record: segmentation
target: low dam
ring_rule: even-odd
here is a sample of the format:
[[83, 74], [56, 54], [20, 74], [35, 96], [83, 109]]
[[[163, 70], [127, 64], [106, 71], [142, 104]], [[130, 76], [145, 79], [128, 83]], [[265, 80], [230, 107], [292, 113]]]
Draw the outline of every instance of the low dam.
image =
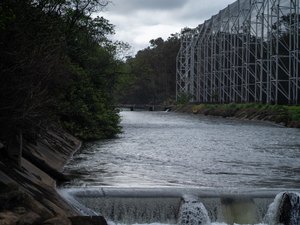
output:
[[93, 187], [95, 188], [63, 189], [59, 192], [75, 207], [87, 215], [93, 215], [102, 214], [110, 223], [123, 224], [148, 224], [152, 223], [171, 224], [245, 224], [272, 224], [287, 223], [293, 225], [299, 224], [300, 200], [300, 196], [296, 190], [290, 190], [287, 192], [279, 192], [279, 190], [230, 190], [232, 191], [206, 189], [186, 188], [137, 188]]
[[299, 171], [300, 159], [300, 129], [287, 128], [267, 122], [249, 121], [166, 112], [132, 111], [121, 111], [123, 131], [117, 139], [87, 143], [64, 169], [73, 179], [69, 182], [65, 183], [61, 190], [61, 194], [76, 208], [88, 215], [101, 214], [112, 224], [184, 224], [188, 225], [197, 224], [261, 224], [276, 225], [281, 221], [295, 221], [282, 224], [299, 225], [299, 211], [300, 175]]

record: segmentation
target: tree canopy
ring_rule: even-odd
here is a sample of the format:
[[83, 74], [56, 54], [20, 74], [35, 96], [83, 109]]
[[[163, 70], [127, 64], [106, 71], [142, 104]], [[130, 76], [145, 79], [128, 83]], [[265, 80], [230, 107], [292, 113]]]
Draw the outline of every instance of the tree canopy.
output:
[[126, 63], [127, 70], [129, 74], [121, 76], [118, 80], [119, 82], [117, 95], [118, 97], [118, 101], [122, 103], [133, 104], [161, 104], [165, 103], [168, 104], [175, 101], [176, 89], [176, 57], [180, 47], [180, 34], [173, 34], [166, 40], [159, 38], [150, 40], [150, 46], [138, 52], [135, 57], [129, 58]]
[[114, 26], [102, 17], [93, 18], [91, 14], [108, 5], [108, 1], [90, 0], [4, 0], [0, 3], [0, 120], [1, 127], [0, 132], [0, 140], [7, 141], [22, 129], [27, 138], [33, 138], [52, 123], [60, 124], [76, 136], [86, 140], [112, 137], [120, 131], [118, 114], [114, 111], [114, 100], [112, 95], [115, 85], [115, 80], [122, 63], [116, 56], [119, 45], [112, 42], [107, 36], [114, 33]]

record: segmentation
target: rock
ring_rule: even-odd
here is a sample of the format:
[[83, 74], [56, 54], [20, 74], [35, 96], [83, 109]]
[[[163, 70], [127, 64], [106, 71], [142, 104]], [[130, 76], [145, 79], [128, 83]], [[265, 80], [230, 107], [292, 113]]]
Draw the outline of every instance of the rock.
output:
[[5, 192], [1, 194], [0, 195], [0, 200], [1, 204], [0, 208], [6, 210], [10, 210], [16, 207], [23, 198], [23, 197], [21, 192], [17, 190], [11, 190], [13, 191], [6, 190], [9, 192]]
[[299, 225], [300, 223], [300, 197], [298, 194], [294, 193], [289, 193], [287, 192], [282, 195], [281, 203], [280, 201], [279, 207], [278, 222], [285, 225]]
[[25, 205], [25, 207], [30, 209], [34, 212], [41, 216], [41, 218], [45, 219], [53, 217], [55, 215], [52, 212], [39, 202], [34, 199], [33, 197], [29, 196], [28, 200], [29, 200]]
[[[60, 216], [56, 217], [55, 217], [47, 220], [42, 223], [42, 225], [72, 225], [71, 221], [66, 217]], [[81, 224], [84, 225], [86, 224]]]
[[107, 222], [103, 216], [73, 216], [75, 217], [70, 217], [68, 218], [72, 221], [72, 225], [107, 225]]
[[18, 220], [19, 220], [19, 219], [18, 215], [12, 212], [7, 211], [5, 212], [1, 212], [0, 215], [0, 225], [16, 225]]
[[206, 208], [204, 206], [197, 198], [188, 196], [183, 199], [180, 209], [178, 220], [178, 225], [203, 225], [210, 224], [210, 219], [207, 212]]
[[287, 125], [288, 127], [295, 128], [300, 128], [300, 121], [289, 121]]
[[28, 211], [23, 207], [15, 207], [13, 210], [14, 213], [21, 215], [26, 213]]
[[52, 212], [50, 212], [47, 208], [42, 205], [31, 196], [21, 191], [16, 190], [18, 191], [13, 191], [0, 195], [0, 203], [2, 204], [0, 208], [7, 210], [13, 210], [17, 208], [22, 207], [30, 210], [38, 214], [43, 218], [50, 218], [54, 216]]
[[25, 214], [20, 217], [18, 222], [17, 225], [32, 225], [39, 224], [41, 221], [41, 217], [37, 214], [33, 212], [29, 212]]

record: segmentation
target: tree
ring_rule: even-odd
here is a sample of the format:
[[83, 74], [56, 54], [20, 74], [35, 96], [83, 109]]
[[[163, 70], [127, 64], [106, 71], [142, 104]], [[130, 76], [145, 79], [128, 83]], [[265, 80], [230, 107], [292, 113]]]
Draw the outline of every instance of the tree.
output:
[[49, 125], [60, 124], [79, 137], [85, 139], [90, 139], [111, 137], [119, 132], [119, 118], [114, 109], [114, 104], [112, 94], [119, 65], [116, 55], [116, 47], [113, 42], [108, 39], [107, 35], [113, 33], [113, 25], [107, 20], [102, 17], [92, 18], [91, 14], [107, 5], [108, 1], [90, 0], [3, 0], [0, 4], [0, 118], [1, 129], [0, 134], [0, 142], [4, 142], [9, 149], [9, 144], [18, 141], [16, 137], [21, 133], [27, 141], [33, 141], [45, 131]]
[[123, 98], [119, 99], [120, 102], [125, 103], [148, 104], [158, 104], [169, 103], [175, 99], [176, 89], [176, 58], [180, 45], [180, 39], [179, 34], [173, 34], [165, 41], [161, 38], [150, 40], [150, 46], [138, 52], [136, 56], [127, 60], [127, 67], [131, 69], [131, 78], [127, 77], [128, 86], [124, 85], [122, 94]]

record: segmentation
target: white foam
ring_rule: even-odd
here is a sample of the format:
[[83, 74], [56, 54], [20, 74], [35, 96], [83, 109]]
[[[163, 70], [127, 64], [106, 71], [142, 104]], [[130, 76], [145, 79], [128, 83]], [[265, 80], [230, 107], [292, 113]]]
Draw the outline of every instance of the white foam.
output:
[[[154, 223], [151, 223], [149, 224], [129, 224], [131, 225], [175, 225], [173, 224]], [[128, 224], [116, 223], [112, 221], [108, 221], [108, 223], [107, 221], [108, 225], [128, 225]], [[227, 225], [229, 224], [223, 223], [214, 222], [214, 223], [209, 224], [212, 225]], [[261, 224], [255, 224], [258, 225], [269, 225], [267, 224], [259, 223]], [[236, 223], [233, 225], [246, 225], [244, 224], [236, 224]]]
[[272, 222], [277, 220], [276, 219], [276, 218], [278, 211], [281, 200], [284, 193], [285, 192], [280, 192], [282, 193], [277, 194], [274, 200], [270, 205], [268, 209], [267, 214], [265, 216], [264, 221], [265, 221], [270, 224], [274, 223]]
[[[112, 189], [103, 190], [106, 188], [89, 188], [78, 191], [77, 189], [71, 190], [60, 190], [60, 194], [79, 211], [86, 215], [96, 215], [100, 213], [109, 220], [112, 220], [109, 225], [165, 225], [174, 224], [178, 221], [177, 225], [184, 224], [184, 225], [195, 224], [193, 221], [198, 224], [209, 225], [226, 225], [231, 221], [253, 223], [257, 225], [275, 225], [279, 213], [279, 209], [282, 199], [283, 193], [292, 193], [294, 197], [290, 199], [293, 208], [299, 208], [300, 204], [297, 192], [291, 191], [279, 193], [274, 200], [268, 197], [258, 201], [255, 197], [250, 202], [244, 199], [241, 204], [237, 202], [222, 203], [219, 198], [199, 197], [198, 192], [195, 192], [197, 195], [190, 191], [184, 194], [179, 190], [168, 189], [168, 191], [152, 189], [148, 190], [130, 189]], [[240, 220], [224, 217], [224, 207], [222, 208], [222, 204], [229, 207], [230, 212], [236, 212], [235, 208], [240, 209], [238, 214], [239, 218], [246, 218], [252, 206], [256, 207], [260, 214], [255, 220]], [[295, 218], [293, 224], [299, 225], [299, 211], [293, 211], [290, 218]], [[248, 203], [251, 207], [245, 207]], [[242, 225], [236, 223], [234, 225]], [[171, 195], [173, 197], [166, 197]]]
[[[273, 202], [274, 203], [271, 203], [268, 209], [268, 211], [264, 219], [265, 222], [270, 225], [275, 225], [277, 220], [278, 215], [280, 212], [280, 206], [282, 199], [283, 195], [288, 192], [282, 192], [278, 194], [277, 194]], [[289, 192], [292, 193], [297, 197], [292, 197], [291, 201], [292, 207], [299, 208], [299, 204], [298, 199], [300, 197], [299, 193], [295, 192]], [[299, 212], [297, 211], [292, 211], [292, 216], [294, 221], [300, 220], [299, 219]], [[296, 223], [298, 224], [297, 221]]]
[[199, 201], [197, 197], [191, 196], [184, 196], [184, 199], [180, 209], [178, 224], [181, 225], [188, 225], [201, 224], [205, 225], [207, 224], [211, 224], [210, 219], [208, 215], [208, 213], [204, 205]]

